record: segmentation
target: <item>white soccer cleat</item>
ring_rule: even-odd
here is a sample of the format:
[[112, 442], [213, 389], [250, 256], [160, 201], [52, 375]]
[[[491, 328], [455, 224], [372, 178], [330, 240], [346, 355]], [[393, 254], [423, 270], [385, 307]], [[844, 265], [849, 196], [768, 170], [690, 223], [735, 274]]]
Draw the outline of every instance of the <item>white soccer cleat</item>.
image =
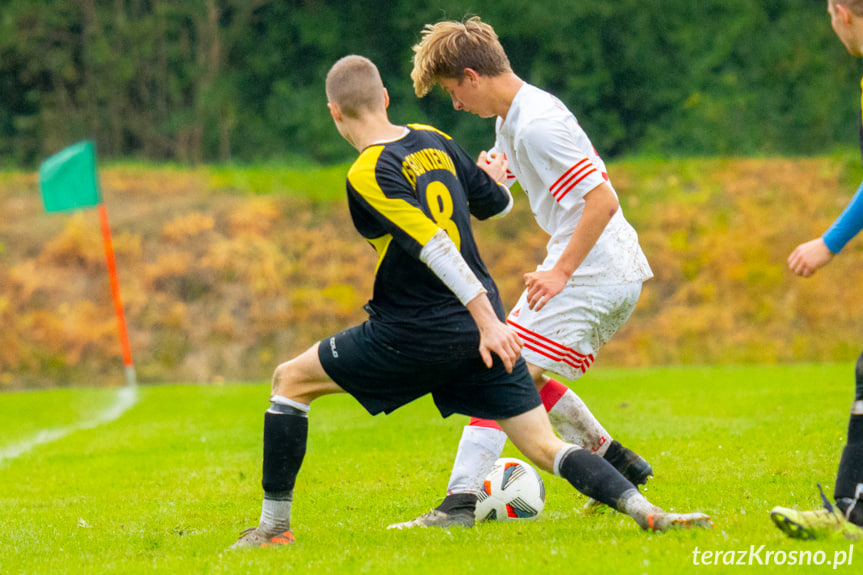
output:
[[646, 526], [642, 526], [643, 529], [656, 532], [663, 532], [675, 529], [687, 529], [695, 527], [700, 528], [712, 528], [714, 525], [710, 517], [702, 513], [680, 513], [658, 512], [647, 515]]
[[444, 528], [455, 527], [464, 527], [469, 528], [474, 526], [474, 518], [473, 514], [465, 513], [454, 513], [452, 514], [434, 509], [410, 521], [388, 525], [387, 529], [404, 529], [434, 527]]

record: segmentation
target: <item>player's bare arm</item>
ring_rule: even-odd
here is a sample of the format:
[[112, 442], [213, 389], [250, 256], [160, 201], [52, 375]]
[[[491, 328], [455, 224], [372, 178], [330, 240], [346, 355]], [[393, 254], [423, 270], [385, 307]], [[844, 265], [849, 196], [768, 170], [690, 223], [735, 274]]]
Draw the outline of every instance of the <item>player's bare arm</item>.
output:
[[819, 269], [830, 262], [835, 255], [827, 248], [823, 238], [819, 237], [799, 245], [795, 249], [788, 258], [788, 265], [792, 272], [801, 277], [811, 277]]
[[493, 363], [492, 352], [502, 360], [507, 372], [511, 373], [514, 365], [520, 354], [523, 343], [517, 334], [497, 317], [491, 304], [486, 294], [481, 294], [469, 302], [466, 306], [477, 325], [480, 335], [480, 344], [479, 349], [481, 356], [487, 367], [491, 368]]
[[619, 208], [619, 203], [615, 194], [607, 183], [602, 183], [585, 195], [585, 205], [582, 215], [564, 252], [552, 269], [527, 273], [524, 276], [527, 292], [527, 299], [530, 309], [540, 310], [555, 296], [562, 291], [570, 277], [584, 260], [599, 238], [611, 219]]

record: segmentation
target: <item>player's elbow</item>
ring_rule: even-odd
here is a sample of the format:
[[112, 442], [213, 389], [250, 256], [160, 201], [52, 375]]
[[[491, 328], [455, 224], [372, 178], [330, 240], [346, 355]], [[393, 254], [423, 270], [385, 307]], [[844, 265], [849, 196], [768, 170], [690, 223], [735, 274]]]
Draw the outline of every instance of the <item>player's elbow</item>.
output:
[[591, 207], [594, 213], [599, 214], [607, 214], [610, 218], [616, 213], [619, 208], [619, 201], [617, 195], [607, 183], [603, 182], [594, 188], [585, 195], [585, 201], [589, 207]]
[[595, 207], [596, 208], [594, 213], [605, 215], [609, 221], [615, 215], [620, 207], [619, 201], [614, 194], [603, 194], [603, 195]]

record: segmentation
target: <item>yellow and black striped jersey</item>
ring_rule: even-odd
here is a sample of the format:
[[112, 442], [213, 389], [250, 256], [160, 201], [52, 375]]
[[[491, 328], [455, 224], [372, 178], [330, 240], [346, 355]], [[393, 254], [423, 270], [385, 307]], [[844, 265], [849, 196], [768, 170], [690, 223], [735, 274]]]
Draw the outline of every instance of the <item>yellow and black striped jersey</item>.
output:
[[451, 291], [419, 258], [422, 248], [441, 228], [449, 235], [474, 273], [488, 291], [488, 295], [501, 320], [505, 316], [498, 291], [479, 255], [470, 226], [470, 216], [484, 219], [503, 212], [509, 205], [510, 197], [507, 189], [496, 183], [448, 136], [429, 126], [409, 125], [401, 138], [367, 147], [349, 170], [347, 181], [348, 204], [355, 227], [376, 249], [378, 256], [373, 296], [366, 307], [375, 336], [396, 343], [400, 352], [419, 358], [475, 355], [479, 339], [478, 331], [468, 311]]

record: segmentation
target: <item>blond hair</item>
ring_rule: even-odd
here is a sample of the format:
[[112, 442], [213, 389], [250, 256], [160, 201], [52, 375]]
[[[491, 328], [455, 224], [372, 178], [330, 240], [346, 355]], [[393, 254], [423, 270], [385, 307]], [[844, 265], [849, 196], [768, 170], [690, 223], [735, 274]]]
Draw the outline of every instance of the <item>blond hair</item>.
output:
[[443, 21], [433, 25], [429, 24], [424, 27], [421, 41], [413, 47], [413, 68], [410, 75], [412, 79], [416, 95], [421, 97], [427, 94], [436, 83], [445, 78], [461, 79], [467, 67], [484, 76], [497, 76], [511, 71], [510, 63], [494, 29], [476, 15], [461, 22], [453, 21]]
[[384, 87], [378, 69], [372, 61], [365, 57], [357, 55], [348, 55], [337, 61], [328, 72], [326, 79], [326, 94], [329, 102], [338, 105], [344, 115], [351, 118], [357, 118], [365, 112], [371, 112], [385, 109]]

